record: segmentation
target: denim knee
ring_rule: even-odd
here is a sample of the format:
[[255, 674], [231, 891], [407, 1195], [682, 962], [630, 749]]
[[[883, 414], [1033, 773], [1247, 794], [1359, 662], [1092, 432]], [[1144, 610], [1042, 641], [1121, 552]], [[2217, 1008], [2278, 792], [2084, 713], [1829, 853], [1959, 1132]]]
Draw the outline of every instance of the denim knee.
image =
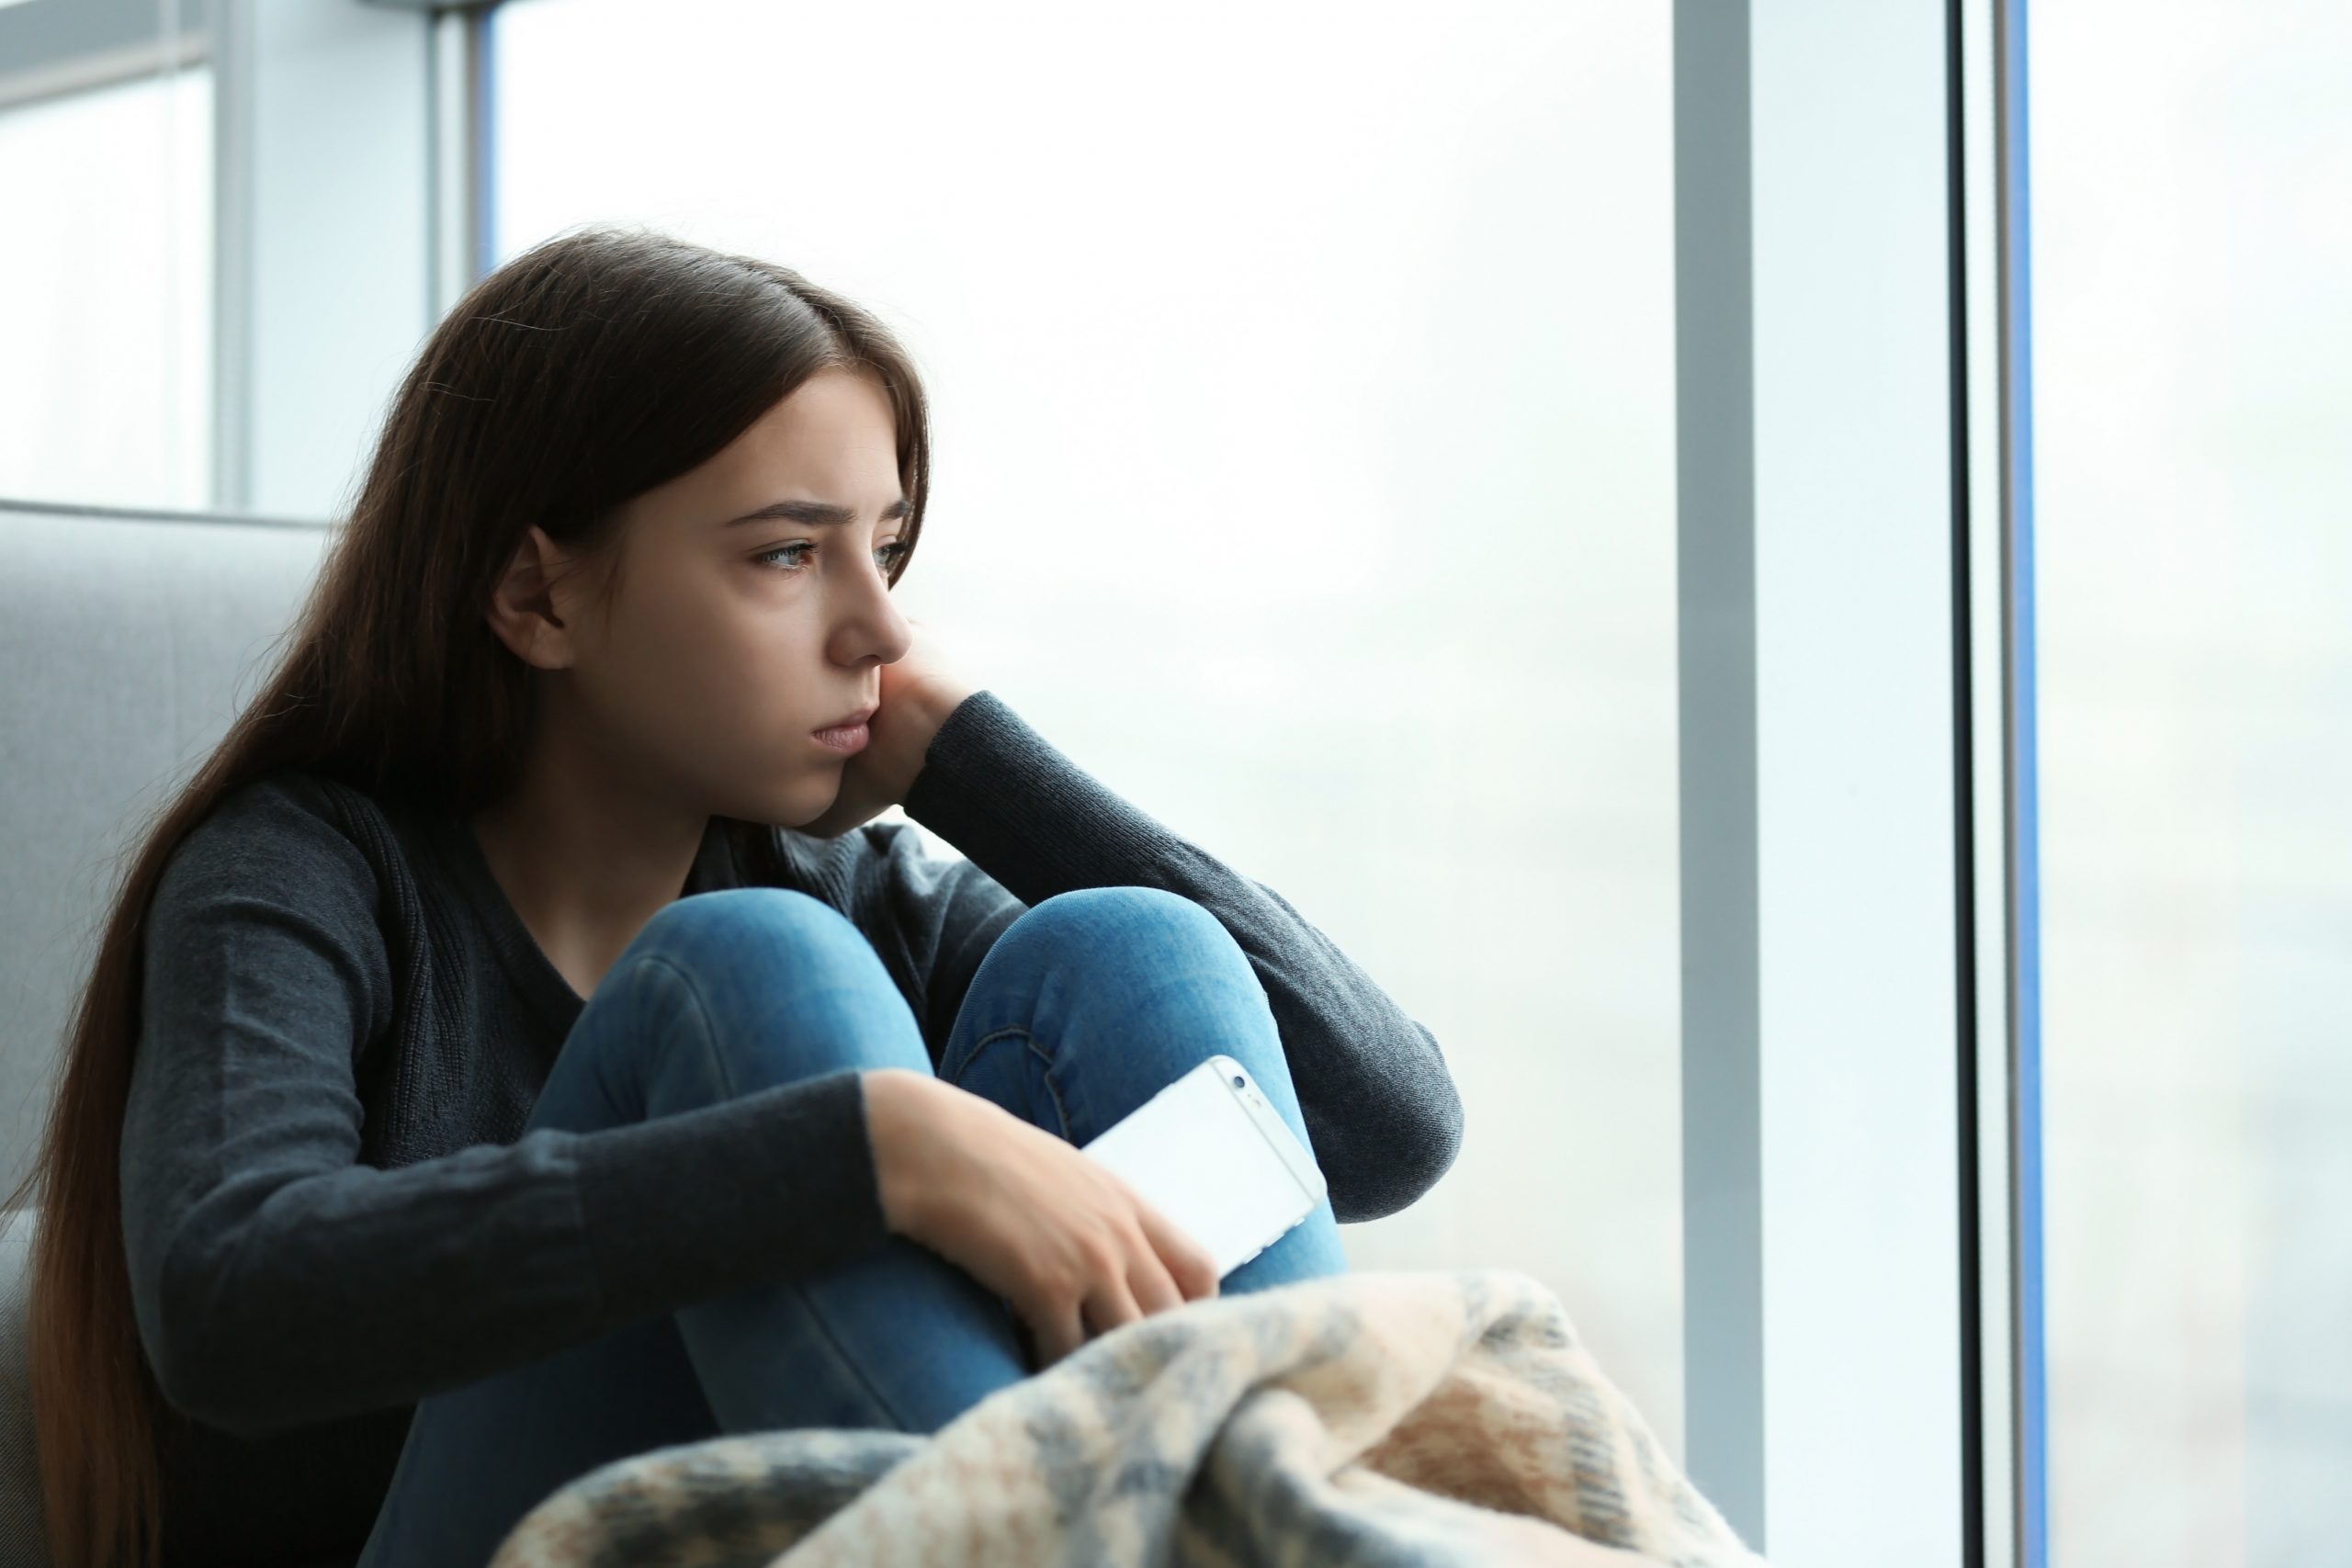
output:
[[849, 918], [815, 897], [795, 889], [763, 886], [712, 890], [675, 899], [655, 913], [625, 950], [614, 966], [652, 955], [690, 973], [715, 958], [736, 963], [754, 962], [764, 974], [784, 977], [809, 965], [836, 972], [842, 964], [870, 963], [879, 969], [878, 957]]
[[1073, 944], [1084, 949], [1091, 964], [1114, 977], [1129, 971], [1143, 978], [1192, 964], [1231, 964], [1256, 979], [1244, 951], [1220, 921], [1199, 903], [1173, 891], [1148, 886], [1127, 885], [1073, 889], [1049, 897], [1030, 908], [1002, 933], [988, 956], [991, 962], [1028, 957], [1050, 964], [1054, 953]]
[[[613, 966], [614, 976], [660, 991], [683, 989], [684, 1005], [700, 1015], [715, 1048], [725, 1043], [793, 1043], [808, 1073], [864, 1062], [896, 1064], [908, 1057], [927, 1064], [918, 1027], [879, 955], [850, 919], [820, 899], [795, 889], [763, 886], [714, 890], [673, 900], [647, 922]], [[814, 1004], [832, 1024], [854, 1013], [865, 1027], [821, 1029], [807, 1033], [784, 1027], [786, 1010]], [[905, 1022], [907, 1040], [895, 1042], [881, 1022]]]

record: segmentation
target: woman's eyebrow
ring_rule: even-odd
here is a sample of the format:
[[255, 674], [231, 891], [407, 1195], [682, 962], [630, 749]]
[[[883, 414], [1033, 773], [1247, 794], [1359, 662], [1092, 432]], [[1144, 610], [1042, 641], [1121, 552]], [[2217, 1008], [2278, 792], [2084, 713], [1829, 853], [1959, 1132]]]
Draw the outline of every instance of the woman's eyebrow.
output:
[[[727, 521], [721, 527], [731, 527], [741, 524], [768, 521], [790, 521], [807, 525], [820, 526], [845, 524], [855, 520], [854, 508], [815, 501], [786, 500], [770, 503], [752, 512]], [[910, 511], [910, 502], [903, 495], [882, 512], [879, 520], [888, 521], [905, 516]]]

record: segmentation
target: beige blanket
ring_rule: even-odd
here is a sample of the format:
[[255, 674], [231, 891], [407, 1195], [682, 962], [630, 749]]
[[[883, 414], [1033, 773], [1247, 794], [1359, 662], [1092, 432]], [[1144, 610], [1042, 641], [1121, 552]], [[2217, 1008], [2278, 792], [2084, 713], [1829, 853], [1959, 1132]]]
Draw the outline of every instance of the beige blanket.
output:
[[492, 1568], [580, 1568], [616, 1562], [649, 1568], [860, 1568], [886, 1564], [971, 1564], [993, 1568], [1508, 1563], [1608, 1568], [1640, 1562], [1761, 1568], [1581, 1346], [1557, 1298], [1525, 1273], [1485, 1269], [1356, 1272], [1186, 1304], [1103, 1334], [1046, 1371], [988, 1398], [933, 1436], [842, 1428], [742, 1434], [654, 1450], [605, 1466], [560, 1488], [516, 1525]]

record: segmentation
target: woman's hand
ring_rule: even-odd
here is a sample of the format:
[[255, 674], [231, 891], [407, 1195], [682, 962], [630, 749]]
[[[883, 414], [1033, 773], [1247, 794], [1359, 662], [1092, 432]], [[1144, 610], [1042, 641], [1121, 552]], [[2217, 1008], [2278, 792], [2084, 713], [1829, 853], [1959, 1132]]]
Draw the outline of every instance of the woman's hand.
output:
[[922, 767], [930, 743], [954, 707], [978, 689], [949, 671], [935, 640], [922, 622], [907, 617], [914, 637], [910, 649], [898, 661], [881, 666], [879, 706], [870, 721], [868, 745], [844, 761], [840, 789], [832, 805], [814, 821], [798, 825], [797, 830], [820, 838], [835, 838], [902, 801]]
[[861, 1074], [883, 1206], [889, 1227], [943, 1255], [1012, 1304], [1029, 1334], [1036, 1371], [1059, 1359], [1091, 1337], [1152, 1314], [1218, 1293], [1218, 1276], [1212, 1255], [1143, 1199], [1113, 1171], [1069, 1143], [981, 1097], [912, 1068], [876, 1068]]

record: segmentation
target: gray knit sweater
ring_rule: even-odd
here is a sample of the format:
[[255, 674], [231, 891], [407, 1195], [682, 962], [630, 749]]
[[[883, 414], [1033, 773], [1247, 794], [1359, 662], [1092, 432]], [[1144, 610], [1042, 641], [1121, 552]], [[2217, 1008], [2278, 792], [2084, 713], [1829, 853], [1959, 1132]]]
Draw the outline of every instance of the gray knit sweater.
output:
[[[175, 850], [147, 916], [140, 1043], [129, 1095], [121, 1164], [127, 1258], [139, 1334], [177, 1422], [166, 1434], [166, 1566], [350, 1563], [372, 1523], [416, 1398], [593, 1338], [634, 1320], [763, 1280], [825, 1270], [888, 1242], [858, 1074], [847, 1069], [647, 1122], [590, 1132], [522, 1130], [549, 1065], [583, 1005], [507, 902], [462, 818], [287, 770], [233, 790]], [[1266, 989], [1337, 1217], [1358, 1222], [1402, 1210], [1451, 1167], [1464, 1112], [1436, 1040], [1283, 897], [1175, 834], [1079, 769], [990, 691], [960, 703], [933, 740], [904, 811], [970, 858], [935, 859], [902, 822], [871, 823], [830, 840], [776, 828], [757, 864], [741, 865], [714, 824], [683, 892], [761, 884], [796, 887], [842, 911], [876, 948], [939, 1060], [976, 964], [1027, 906], [1075, 887], [1144, 884], [1199, 902], [1233, 933]]]

